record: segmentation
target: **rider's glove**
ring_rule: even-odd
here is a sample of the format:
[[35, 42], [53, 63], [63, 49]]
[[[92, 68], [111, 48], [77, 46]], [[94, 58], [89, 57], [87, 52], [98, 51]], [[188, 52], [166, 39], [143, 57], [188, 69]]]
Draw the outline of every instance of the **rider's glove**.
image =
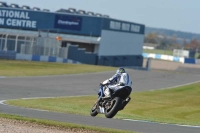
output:
[[108, 80], [106, 80], [102, 82], [101, 81], [100, 85], [106, 85], [110, 84], [110, 81]]
[[103, 86], [103, 82], [102, 83], [101, 81], [100, 86]]

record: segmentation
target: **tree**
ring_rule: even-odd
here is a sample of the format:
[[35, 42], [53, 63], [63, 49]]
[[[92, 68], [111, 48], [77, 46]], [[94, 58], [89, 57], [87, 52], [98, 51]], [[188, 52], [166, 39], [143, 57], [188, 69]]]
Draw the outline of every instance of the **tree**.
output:
[[162, 35], [162, 37], [160, 37], [161, 41], [160, 40], [160, 45], [156, 48], [161, 49], [165, 49], [166, 50], [168, 42], [169, 43], [166, 35]]
[[186, 39], [185, 37], [182, 44], [184, 49], [185, 49], [185, 48], [188, 43]]
[[171, 40], [171, 44], [177, 44], [177, 35], [175, 34], [174, 33], [170, 39]]
[[145, 43], [150, 43], [157, 44], [158, 37], [158, 33], [150, 33], [146, 35], [145, 38]]
[[185, 45], [185, 49], [191, 50], [198, 51], [200, 50], [200, 41], [196, 39], [192, 39], [189, 44], [187, 44]]

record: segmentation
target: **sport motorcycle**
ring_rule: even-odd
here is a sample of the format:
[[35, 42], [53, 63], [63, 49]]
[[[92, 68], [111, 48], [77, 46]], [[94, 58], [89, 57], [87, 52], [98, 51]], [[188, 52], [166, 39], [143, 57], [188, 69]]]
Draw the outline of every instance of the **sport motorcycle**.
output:
[[[123, 110], [126, 105], [130, 102], [131, 98], [129, 96], [131, 92], [132, 88], [128, 86], [120, 87], [122, 88], [118, 89], [116, 88], [114, 92], [114, 90], [110, 89], [108, 85], [106, 85], [102, 86], [104, 87], [100, 86], [100, 90], [99, 93], [102, 93], [104, 94], [103, 97], [99, 98], [98, 100], [93, 106], [90, 112], [90, 115], [94, 117], [98, 115], [99, 114], [105, 114], [105, 117], [108, 118], [113, 118], [118, 112], [119, 111]], [[100, 95], [102, 94], [98, 94]]]

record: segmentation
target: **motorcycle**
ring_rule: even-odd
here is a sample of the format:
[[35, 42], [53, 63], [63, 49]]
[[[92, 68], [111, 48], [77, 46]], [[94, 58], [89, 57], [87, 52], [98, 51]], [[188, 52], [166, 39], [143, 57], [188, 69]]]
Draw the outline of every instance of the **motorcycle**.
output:
[[[98, 115], [99, 114], [105, 114], [105, 117], [108, 118], [113, 118], [118, 112], [119, 111], [123, 110], [126, 105], [130, 102], [131, 98], [129, 96], [131, 92], [131, 87], [125, 86], [122, 88], [121, 88], [118, 90], [117, 88], [115, 92], [106, 85], [103, 86], [105, 87], [100, 87], [101, 93], [104, 93], [104, 97], [99, 98], [99, 100], [95, 103], [90, 112], [90, 115], [94, 117]], [[101, 89], [102, 88], [104, 89]]]

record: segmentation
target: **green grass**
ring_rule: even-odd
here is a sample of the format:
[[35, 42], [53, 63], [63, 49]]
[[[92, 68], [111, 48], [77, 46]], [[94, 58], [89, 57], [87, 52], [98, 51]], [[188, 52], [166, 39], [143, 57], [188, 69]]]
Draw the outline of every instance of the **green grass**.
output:
[[22, 61], [6, 60], [0, 60], [0, 76], [35, 76], [54, 75], [75, 74], [84, 73], [88, 73], [99, 72], [115, 70], [117, 69], [113, 67], [98, 66], [90, 65], [83, 65], [71, 64], [57, 63], [39, 62]]
[[27, 124], [27, 122], [36, 124], [40, 125], [51, 126], [56, 127], [60, 129], [67, 129], [78, 132], [78, 131], [81, 132], [86, 132], [88, 131], [96, 133], [134, 133], [136, 132], [118, 130], [107, 128], [103, 128], [91, 126], [88, 126], [76, 124], [61, 122], [46, 120], [32, 118], [28, 118], [15, 115], [3, 114], [0, 113], [0, 117], [3, 118], [14, 120], [23, 121]]
[[195, 58], [196, 58], [200, 57], [200, 54], [198, 53], [195, 54]]
[[[131, 95], [132, 99], [125, 109], [117, 114], [116, 118], [123, 119], [130, 119], [147, 120], [157, 122], [174, 123], [179, 124], [200, 125], [200, 82], [195, 84], [186, 86], [172, 89], [162, 90], [143, 92], [134, 93]], [[7, 101], [6, 103], [17, 106], [23, 106], [29, 108], [35, 108], [53, 111], [67, 113], [86, 115], [89, 115], [90, 109], [94, 103], [97, 97], [95, 96], [87, 96], [83, 97], [67, 97], [57, 98], [37, 99], [25, 100], [19, 99], [21, 100], [15, 100]]]

